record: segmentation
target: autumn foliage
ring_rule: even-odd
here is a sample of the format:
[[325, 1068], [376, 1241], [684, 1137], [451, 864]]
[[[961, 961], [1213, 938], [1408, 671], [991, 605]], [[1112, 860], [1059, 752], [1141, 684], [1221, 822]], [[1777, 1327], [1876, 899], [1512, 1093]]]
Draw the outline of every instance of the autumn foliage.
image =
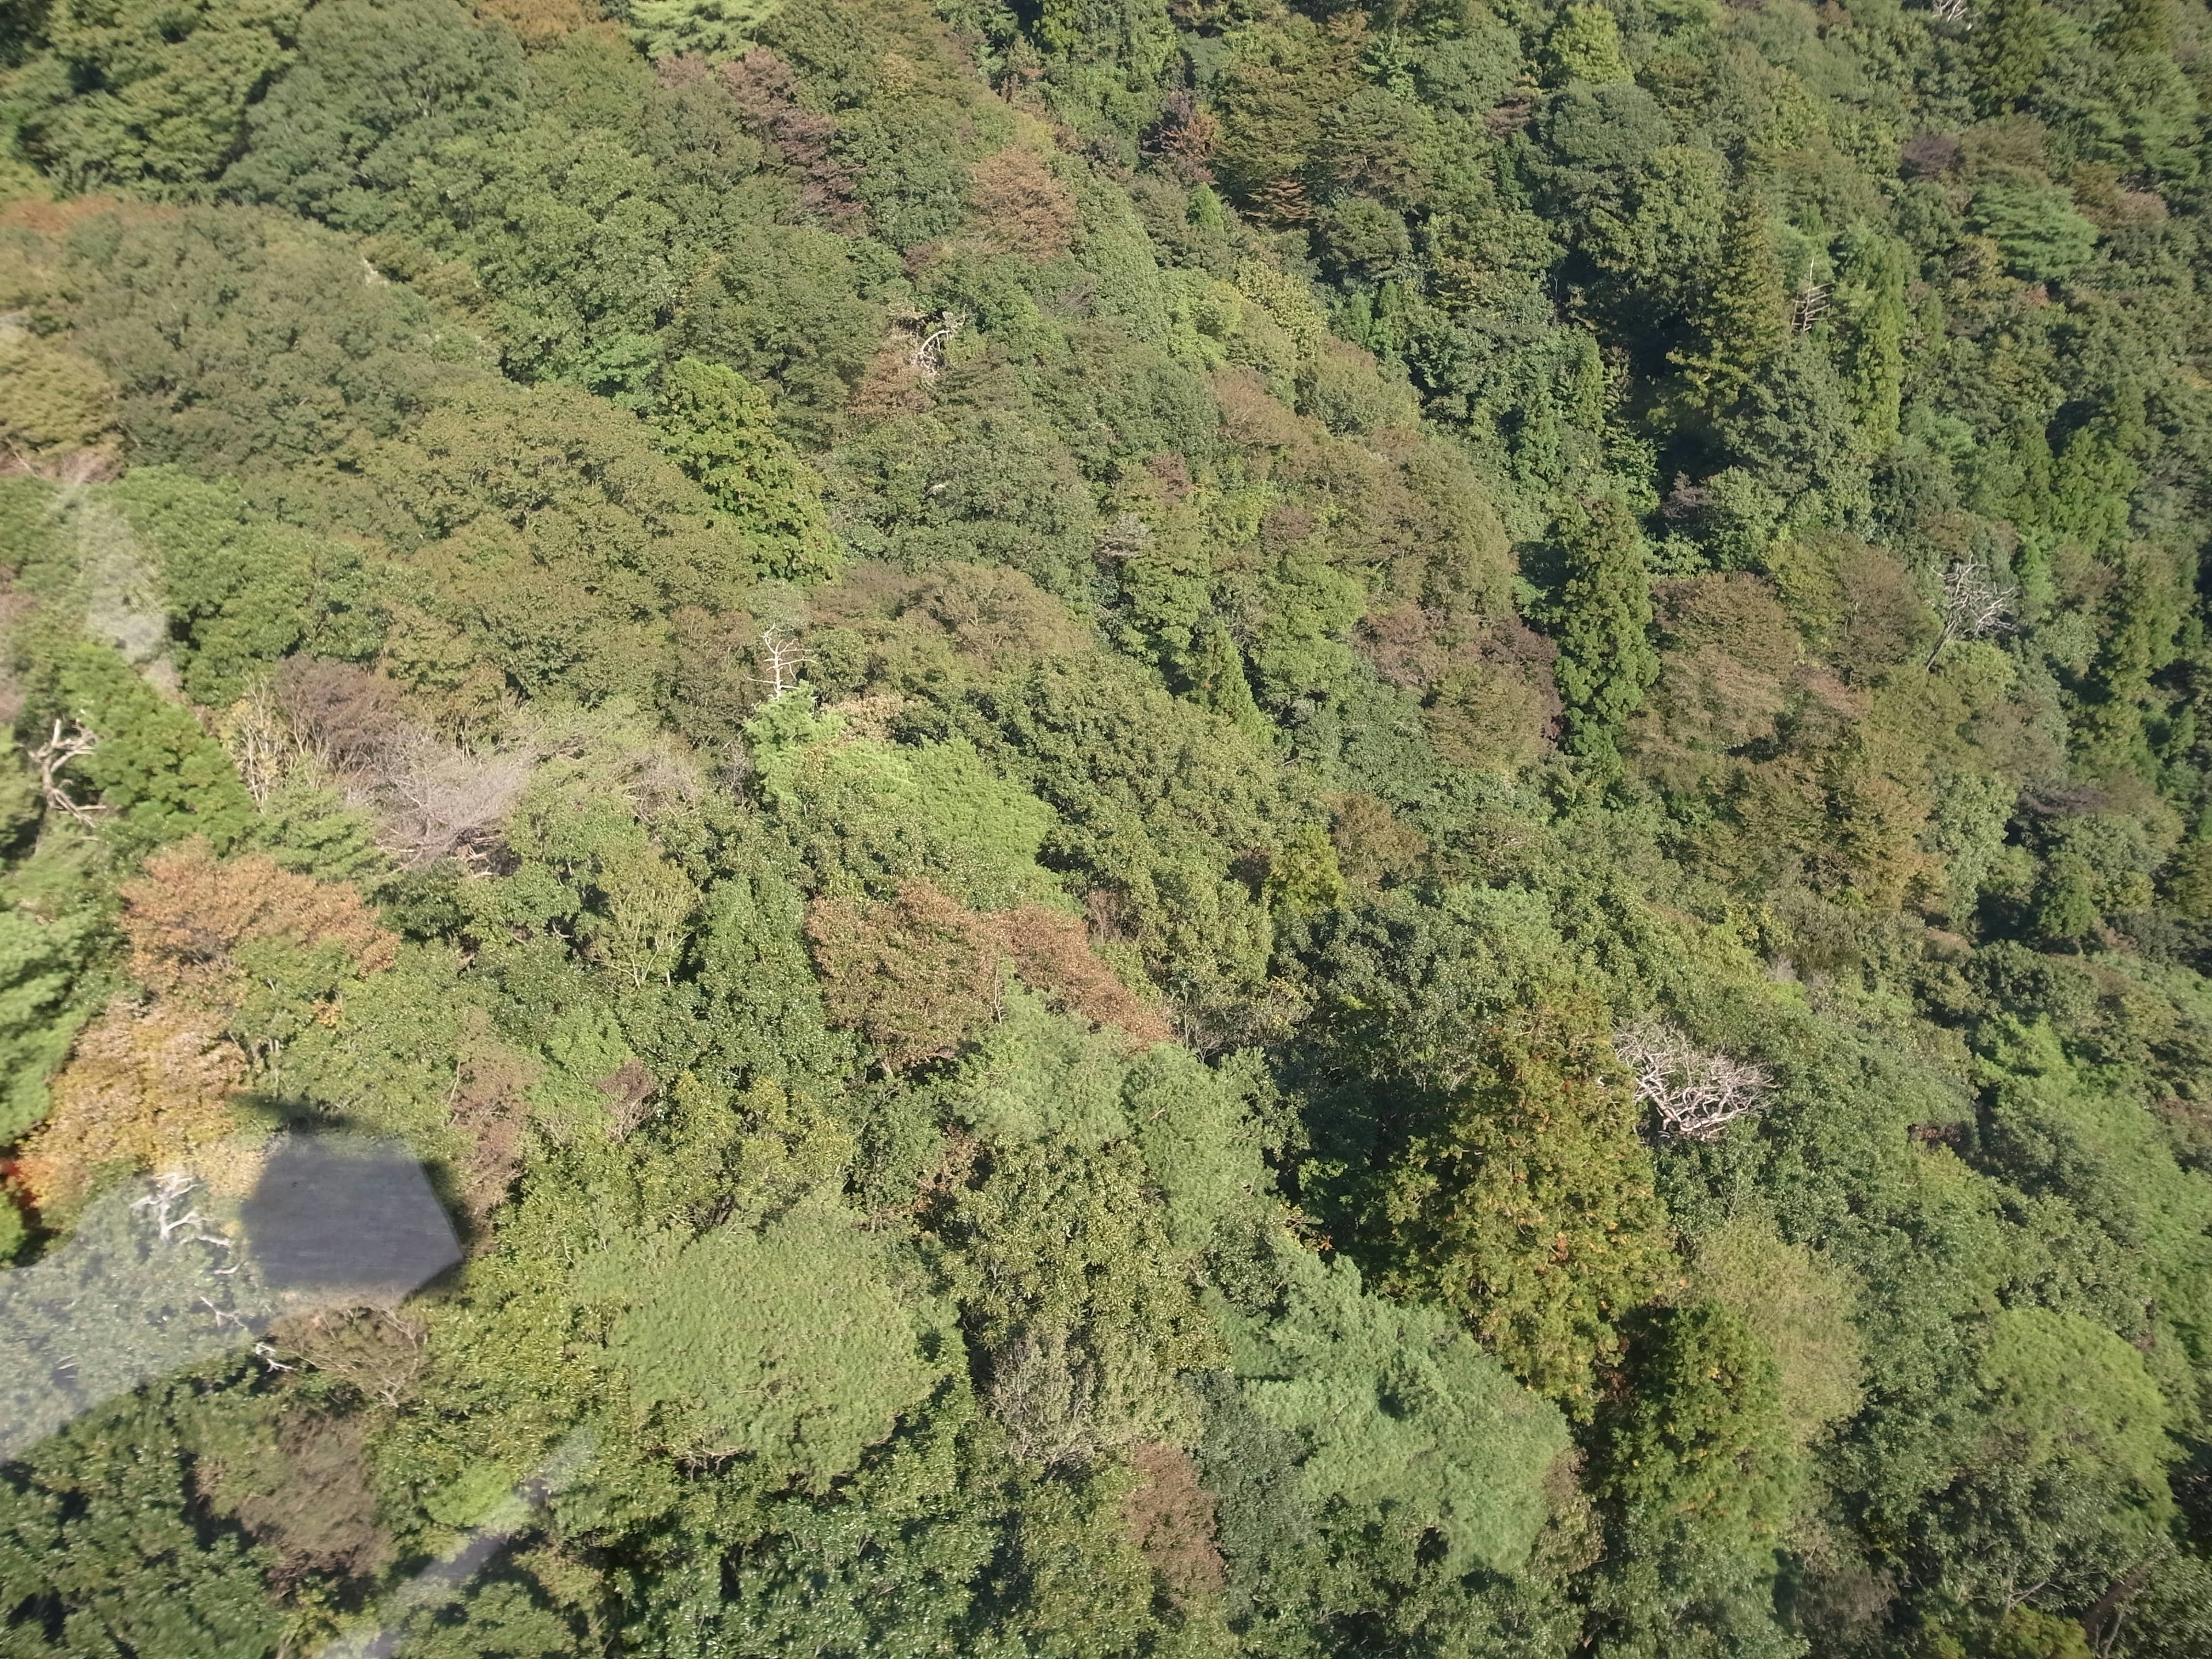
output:
[[195, 840], [155, 854], [141, 878], [121, 885], [124, 930], [131, 945], [131, 970], [149, 995], [119, 997], [78, 1039], [70, 1061], [51, 1086], [52, 1112], [25, 1144], [19, 1176], [37, 1206], [50, 1212], [72, 1206], [103, 1172], [177, 1162], [237, 1128], [229, 1102], [279, 1036], [327, 1012], [339, 984], [392, 965], [397, 940], [380, 927], [354, 888], [292, 873], [258, 854], [219, 862]]
[[144, 877], [124, 884], [125, 926], [132, 945], [132, 974], [153, 991], [216, 1007], [240, 1000], [247, 969], [240, 959], [255, 947], [273, 945], [332, 954], [354, 973], [367, 974], [390, 966], [395, 957], [396, 939], [383, 930], [354, 888], [289, 872], [264, 856], [252, 854], [219, 863], [202, 841], [190, 841], [149, 859]]
[[974, 168], [970, 199], [988, 236], [1007, 250], [1038, 261], [1065, 254], [1073, 242], [1078, 222], [1075, 204], [1066, 187], [1054, 179], [1042, 156], [1024, 149], [1010, 148], [982, 159]]
[[1003, 975], [1010, 969], [1060, 1010], [1121, 1031], [1139, 1043], [1169, 1040], [1170, 1033], [1161, 1013], [1138, 1000], [1090, 946], [1080, 920], [1034, 905], [988, 915], [970, 911], [925, 880], [911, 880], [890, 901], [824, 898], [810, 906], [806, 931], [832, 1022], [862, 1033], [894, 1071], [955, 1055], [997, 1012]]
[[228, 1103], [246, 1076], [244, 1056], [206, 1014], [178, 1004], [142, 1005], [120, 998], [78, 1038], [73, 1060], [52, 1086], [50, 1115], [26, 1142], [17, 1164], [19, 1178], [39, 1207], [50, 1214], [74, 1204], [103, 1170], [153, 1164], [222, 1138], [234, 1127]]

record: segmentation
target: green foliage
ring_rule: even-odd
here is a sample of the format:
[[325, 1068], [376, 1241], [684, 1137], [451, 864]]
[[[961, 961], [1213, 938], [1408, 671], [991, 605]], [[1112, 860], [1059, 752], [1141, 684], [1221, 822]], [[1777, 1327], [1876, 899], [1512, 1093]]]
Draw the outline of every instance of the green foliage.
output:
[[202, 836], [222, 848], [242, 837], [253, 817], [253, 805], [223, 750], [185, 708], [165, 700], [111, 649], [84, 641], [68, 642], [42, 640], [34, 706], [50, 720], [78, 721], [101, 741], [71, 769], [106, 808], [116, 814], [114, 835], [134, 851], [190, 835]]
[[1674, 357], [1695, 395], [1705, 406], [1720, 411], [1733, 404], [1781, 352], [1789, 337], [1790, 307], [1776, 258], [1765, 203], [1754, 194], [1742, 193], [1730, 202], [1724, 217], [1712, 276], [1697, 302], [1693, 314], [1696, 343]]
[[738, 55], [754, 37], [761, 24], [779, 9], [778, 0], [630, 0], [616, 9], [642, 51], [652, 59], [689, 54], [714, 62]]
[[1515, 1384], [1465, 1332], [1430, 1310], [1402, 1308], [1363, 1294], [1358, 1273], [1345, 1261], [1327, 1267], [1311, 1255], [1285, 1249], [1278, 1261], [1285, 1282], [1284, 1310], [1276, 1318], [1232, 1322], [1234, 1365], [1254, 1414], [1297, 1443], [1299, 1496], [1334, 1527], [1375, 1525], [1391, 1530], [1434, 1528], [1442, 1535], [1448, 1567], [1520, 1572], [1548, 1511], [1545, 1486], [1549, 1466], [1568, 1449], [1565, 1422], [1555, 1410]]
[[2016, 108], [2027, 100], [2049, 61], [2051, 48], [2051, 18], [2041, 0], [2000, 0], [1991, 8], [1974, 43], [1974, 88], [1977, 104], [1985, 113], [1999, 113]]
[[1219, 1338], [1201, 1308], [1185, 1255], [1170, 1245], [1138, 1149], [1123, 1139], [1091, 1150], [1056, 1137], [994, 1145], [987, 1174], [956, 1193], [937, 1227], [986, 1401], [1006, 1431], [1010, 1452], [1025, 1466], [1080, 1465], [1138, 1440], [1185, 1438], [1194, 1428], [1194, 1404], [1183, 1375], [1220, 1364]]
[[2092, 257], [2097, 239], [2096, 228], [2075, 211], [2068, 192], [2044, 180], [1999, 177], [1980, 185], [1973, 201], [1972, 222], [2002, 247], [2009, 267], [2025, 277], [2045, 282], [2069, 277]]
[[1800, 1450], [1855, 1414], [1863, 1401], [1863, 1352], [1852, 1317], [1856, 1295], [1851, 1279], [1834, 1265], [1779, 1238], [1770, 1227], [1747, 1218], [1733, 1222], [1697, 1245], [1697, 1283], [1703, 1292], [1740, 1318], [1775, 1357], [1778, 1398], [1794, 1446]]
[[1329, 1125], [1317, 1146], [1332, 1181], [1315, 1183], [1384, 1289], [1437, 1301], [1459, 1312], [1517, 1376], [1585, 1416], [1596, 1396], [1592, 1367], [1619, 1353], [1619, 1322], [1657, 1289], [1665, 1259], [1650, 1162], [1588, 994], [1577, 988], [1558, 933], [1523, 896], [1461, 889], [1432, 909], [1388, 896], [1358, 920], [1315, 931], [1309, 959], [1328, 996]]
[[1778, 1370], [1771, 1354], [1741, 1318], [1709, 1303], [1667, 1311], [1655, 1318], [1656, 1332], [1638, 1343], [1631, 1403], [1607, 1426], [1603, 1489], [1621, 1507], [1631, 1528], [1703, 1527], [1748, 1538], [1773, 1531], [1787, 1514], [1789, 1465]]
[[1601, 5], [1573, 5], [1565, 8], [1546, 45], [1554, 72], [1562, 82], [1607, 82], [1629, 81], [1632, 75], [1623, 56], [1620, 23], [1614, 13]]
[[1628, 512], [1616, 501], [1599, 500], [1572, 510], [1561, 526], [1563, 585], [1557, 605], [1564, 621], [1555, 671], [1567, 713], [1568, 747], [1601, 763], [1614, 753], [1619, 732], [1657, 672], [1657, 658], [1648, 640], [1652, 614], [1644, 547]]
[[1985, 1411], [2007, 1440], [2007, 1455], [2032, 1468], [2057, 1458], [2079, 1459], [2149, 1509], [2148, 1521], [2162, 1520], [2166, 1498], [2162, 1471], [2173, 1451], [2164, 1432], [2166, 1405], [2136, 1352], [2115, 1336], [2081, 1317], [2039, 1309], [2006, 1310], [1994, 1322], [1981, 1368]]
[[1711, 1304], [1666, 1310], [1640, 1334], [1632, 1360], [1632, 1391], [1604, 1425], [1599, 1481], [1616, 1540], [1613, 1562], [1591, 1589], [1601, 1650], [1620, 1654], [1666, 1653], [1689, 1638], [1717, 1650], [1794, 1651], [1765, 1619], [1778, 1532], [1789, 1512], [1794, 1474], [1772, 1354], [1741, 1319]]
[[805, 722], [776, 715], [777, 705], [750, 726], [763, 793], [805, 854], [822, 887], [828, 891], [887, 890], [902, 878], [926, 877], [979, 908], [1002, 908], [1053, 890], [1050, 878], [1036, 861], [1055, 822], [1048, 806], [994, 772], [972, 744], [960, 738], [911, 748], [866, 738], [844, 738], [836, 713]]
[[0, 1111], [0, 1133], [17, 1138], [46, 1115], [46, 1081], [66, 1056], [79, 1026], [97, 1004], [102, 978], [94, 971], [110, 937], [106, 904], [97, 884], [98, 860], [92, 848], [58, 841], [11, 866], [0, 894], [0, 1038], [8, 1081]]
[[383, 229], [416, 170], [458, 135], [508, 122], [522, 84], [521, 53], [506, 30], [478, 24], [462, 6], [437, 0], [339, 0], [309, 9], [298, 27], [296, 64], [249, 112], [250, 148], [223, 175], [225, 191], [245, 199], [265, 202], [352, 230]]
[[[1923, 9], [1231, 5], [1222, 0], [332, 0], [301, 9], [0, 0], [0, 556], [15, 761], [0, 768], [1, 1255], [60, 1262], [93, 1166], [188, 1144], [216, 1206], [255, 1175], [201, 1132], [244, 1120], [402, 1138], [452, 1207], [467, 1256], [424, 1297], [277, 1321], [253, 1364], [161, 1380], [32, 1449], [0, 1484], [0, 1649], [229, 1653], [357, 1645], [535, 1470], [548, 1490], [507, 1547], [404, 1617], [423, 1652], [1819, 1656], [2195, 1653], [2204, 1646], [2202, 1474], [2212, 1339], [2205, 658], [2200, 17], [2156, 1]], [[1680, 1075], [1629, 1075], [1614, 1032], [1679, 1040]], [[1709, 1077], [1745, 1109], [1701, 1125], [1674, 1093]]]
[[1011, 769], [1060, 816], [1042, 849], [1044, 860], [1119, 895], [1133, 916], [1135, 945], [1160, 977], [1200, 997], [1230, 994], [1262, 977], [1272, 930], [1267, 910], [1237, 868], [1243, 856], [1277, 847], [1297, 809], [1259, 748], [1228, 720], [1163, 694], [1127, 669], [1103, 661], [1092, 667], [1063, 661], [1040, 664], [993, 694], [978, 711], [1006, 752]]
[[670, 367], [656, 416], [667, 435], [666, 452], [760, 547], [759, 560], [765, 574], [796, 581], [833, 575], [840, 560], [822, 503], [819, 476], [775, 435], [773, 414], [764, 396], [731, 368], [686, 358]]
[[[336, 239], [269, 216], [194, 211], [173, 217], [105, 214], [88, 222], [76, 245], [101, 278], [74, 315], [78, 338], [119, 388], [122, 428], [141, 460], [183, 464], [204, 478], [276, 471], [396, 431], [483, 356], [478, 341], [440, 323], [428, 303], [411, 289], [367, 280], [359, 253]], [[313, 499], [315, 489], [301, 477], [288, 491]]]
[[1530, 1384], [1586, 1412], [1592, 1395], [1590, 1367], [1616, 1351], [1615, 1321], [1656, 1288], [1659, 1259], [1648, 1166], [1626, 1103], [1592, 1048], [1584, 1011], [1540, 1012], [1521, 1029], [1504, 1030], [1393, 1158], [1376, 1200], [1389, 1267], [1382, 1284], [1431, 1296], [1465, 1313], [1494, 1352]]
[[1005, 566], [1029, 575], [1047, 592], [1074, 600], [1091, 588], [1092, 509], [1072, 454], [1049, 429], [1012, 410], [970, 409], [898, 418], [883, 424], [836, 455], [837, 471], [856, 485], [848, 533], [855, 551], [919, 570], [950, 561]]
[[957, 1651], [991, 1606], [984, 1573], [1006, 1537], [975, 1459], [961, 1455], [961, 1432], [973, 1419], [973, 1402], [957, 1391], [917, 1431], [896, 1437], [880, 1458], [854, 1474], [831, 1504], [787, 1498], [767, 1513], [758, 1534], [742, 1551], [732, 1584], [692, 1605], [669, 1595], [653, 1612], [669, 1623], [669, 1641], [690, 1640], [698, 1622], [722, 1621], [763, 1650], [860, 1655], [901, 1643], [926, 1652]]
[[410, 577], [395, 609], [386, 658], [416, 683], [476, 699], [493, 696], [502, 685], [532, 693], [559, 684], [588, 702], [619, 696], [649, 705], [670, 696], [677, 647], [671, 613], [687, 606], [714, 615], [733, 609], [759, 571], [752, 542], [714, 515], [707, 495], [656, 452], [641, 422], [576, 392], [488, 385], [458, 397], [423, 420], [408, 441], [385, 446], [373, 462], [374, 476], [397, 521]]
[[267, 3], [161, 5], [76, 3], [40, 7], [22, 62], [8, 65], [0, 110], [28, 159], [69, 189], [129, 191], [168, 200], [203, 198], [241, 146], [249, 109], [285, 69], [301, 8], [279, 0]]
[[919, 1345], [939, 1348], [942, 1337], [927, 1330], [926, 1311], [894, 1293], [880, 1248], [847, 1216], [824, 1206], [800, 1206], [763, 1231], [729, 1227], [609, 1272], [608, 1285], [632, 1301], [611, 1329], [611, 1354], [643, 1399], [665, 1412], [665, 1431], [684, 1449], [721, 1457], [737, 1454], [756, 1462], [771, 1485], [790, 1477], [818, 1487], [858, 1464], [866, 1447], [888, 1437], [900, 1414], [922, 1403], [939, 1376]]
[[1269, 1184], [1261, 1158], [1257, 1132], [1232, 1076], [1206, 1067], [1182, 1048], [1163, 1045], [1150, 1051], [1129, 1068], [1121, 1084], [1121, 1105], [1152, 1176], [1160, 1187], [1171, 1235], [1181, 1248], [1196, 1249], [1212, 1244], [1230, 1229], [1263, 1211]]
[[[1052, 1013], [1032, 994], [1017, 989], [1007, 994], [1006, 1010], [965, 1066], [955, 1096], [958, 1115], [982, 1138], [996, 1146], [1030, 1143], [1064, 1144], [1092, 1152], [1110, 1142], [1129, 1137], [1132, 1121], [1122, 1109], [1127, 1060], [1115, 1038], [1087, 1031], [1065, 1016]], [[1197, 1243], [1184, 1235], [1170, 1196], [1170, 1224], [1186, 1249]]]
[[0, 1593], [9, 1610], [0, 1639], [14, 1653], [68, 1651], [104, 1659], [152, 1650], [180, 1656], [257, 1655], [278, 1651], [286, 1620], [263, 1589], [268, 1556], [234, 1524], [212, 1522], [199, 1513], [192, 1483], [191, 1385], [179, 1383], [125, 1399], [93, 1413], [11, 1468], [0, 1486]]
[[161, 582], [173, 633], [180, 637], [184, 684], [195, 702], [225, 708], [279, 659], [298, 649], [338, 659], [365, 658], [374, 651], [382, 629], [359, 547], [270, 521], [254, 514], [235, 486], [199, 483], [173, 467], [143, 467], [115, 488], [114, 500], [160, 557]]

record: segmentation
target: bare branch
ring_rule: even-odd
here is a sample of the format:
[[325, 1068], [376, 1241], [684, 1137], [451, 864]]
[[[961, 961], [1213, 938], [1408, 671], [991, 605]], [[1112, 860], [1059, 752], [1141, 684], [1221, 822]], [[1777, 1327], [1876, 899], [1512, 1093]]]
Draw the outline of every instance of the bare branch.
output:
[[805, 660], [805, 653], [798, 641], [773, 626], [762, 634], [762, 645], [769, 672], [758, 681], [769, 688], [769, 702], [779, 701], [799, 684], [799, 670]]
[[1827, 287], [1808, 279], [1793, 300], [1793, 314], [1795, 331], [1801, 333], [1808, 331], [1815, 326], [1827, 309], [1831, 295]]
[[50, 738], [42, 744], [27, 751], [40, 768], [42, 794], [47, 806], [88, 825], [110, 809], [101, 805], [86, 805], [75, 800], [62, 786], [60, 774], [66, 766], [96, 750], [101, 739], [80, 719], [65, 731], [62, 720], [54, 720]]
[[208, 1243], [226, 1249], [234, 1248], [233, 1241], [222, 1234], [208, 1231], [208, 1219], [196, 1206], [177, 1214], [175, 1206], [189, 1194], [198, 1184], [194, 1179], [178, 1169], [161, 1172], [155, 1179], [151, 1190], [131, 1205], [131, 1211], [149, 1211], [162, 1242]]
[[299, 758], [313, 751], [298, 726], [265, 685], [252, 691], [234, 705], [222, 723], [221, 733], [241, 780], [259, 810], [266, 811], [272, 794]]
[[388, 748], [373, 791], [383, 810], [385, 844], [404, 866], [420, 869], [448, 856], [471, 866], [486, 866], [500, 850], [501, 826], [528, 783], [534, 759], [527, 752], [508, 751], [477, 755], [423, 731], [404, 731]]
[[2012, 592], [1984, 564], [1964, 556], [1948, 566], [1942, 576], [1940, 604], [1941, 631], [1925, 665], [1931, 670], [1945, 646], [1955, 640], [1981, 638], [2011, 631], [2014, 623]]
[[932, 325], [920, 335], [909, 355], [909, 365], [926, 379], [933, 378], [943, 367], [945, 350], [951, 341], [965, 325], [967, 319], [959, 313], [946, 310], [938, 313]]
[[1617, 1030], [1613, 1037], [1616, 1051], [1632, 1073], [1638, 1102], [1656, 1110], [1663, 1132], [1687, 1140], [1709, 1141], [1717, 1139], [1729, 1123], [1765, 1109], [1772, 1087], [1771, 1077], [1759, 1066], [1697, 1048], [1683, 1034], [1662, 1024], [1647, 1020]]

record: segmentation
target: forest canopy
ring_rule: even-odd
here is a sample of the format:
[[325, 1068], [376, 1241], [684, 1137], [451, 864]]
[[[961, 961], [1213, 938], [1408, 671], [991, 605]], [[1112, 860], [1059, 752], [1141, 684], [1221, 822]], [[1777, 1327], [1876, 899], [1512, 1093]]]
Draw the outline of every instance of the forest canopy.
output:
[[[2212, 13], [2178, 0], [0, 0], [0, 1655], [1267, 1656], [1270, 1659], [2212, 1659]], [[296, 1148], [366, 1143], [423, 1170], [458, 1260], [408, 1293], [283, 1285], [259, 1252]]]

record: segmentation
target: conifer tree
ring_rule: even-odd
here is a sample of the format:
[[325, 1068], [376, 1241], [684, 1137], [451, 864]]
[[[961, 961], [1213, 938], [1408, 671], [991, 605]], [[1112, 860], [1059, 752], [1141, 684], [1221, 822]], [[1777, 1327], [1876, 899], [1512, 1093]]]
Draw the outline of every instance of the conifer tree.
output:
[[1974, 89], [1977, 105], [1985, 114], [1996, 115], [2018, 108], [2029, 96], [2050, 59], [2052, 46], [2051, 25], [2041, 0], [1994, 0], [1981, 18], [1973, 37], [1975, 46]]
[[1392, 1161], [1375, 1200], [1394, 1250], [1379, 1283], [1395, 1293], [1433, 1300], [1462, 1314], [1508, 1369], [1575, 1416], [1588, 1418], [1595, 1395], [1593, 1368], [1619, 1354], [1618, 1322], [1657, 1289], [1662, 1259], [1650, 1160], [1636, 1133], [1636, 1110], [1594, 1028], [1593, 1010], [1566, 994], [1556, 1003], [1500, 1022], [1462, 1080], [1437, 1103]]
[[775, 431], [774, 411], [764, 392], [726, 366], [686, 357], [668, 369], [658, 411], [665, 452], [756, 544], [764, 572], [782, 579], [804, 580], [831, 574], [839, 562], [839, 551], [823, 504], [821, 477]]
[[1903, 342], [1908, 318], [1904, 299], [1909, 269], [1904, 249], [1888, 240], [1869, 239], [1854, 252], [1845, 270], [1841, 295], [1851, 306], [1850, 329], [1844, 378], [1863, 443], [1868, 453], [1881, 454], [1896, 440], [1905, 370]]
[[1711, 283], [1692, 307], [1697, 343], [1674, 354], [1673, 360], [1694, 390], [1697, 401], [1711, 412], [1724, 410], [1783, 349], [1790, 337], [1790, 308], [1767, 222], [1765, 203], [1756, 192], [1746, 191], [1731, 201], [1723, 223], [1718, 263]]
[[1554, 671], [1566, 712], [1566, 747], [1600, 763], [1618, 763], [1617, 738], [1628, 715], [1638, 706], [1658, 671], [1658, 658], [1648, 635], [1653, 615], [1650, 581], [1640, 533], [1627, 508], [1616, 499], [1605, 498], [1571, 506], [1560, 522], [1565, 580], [1557, 607], [1559, 653]]

